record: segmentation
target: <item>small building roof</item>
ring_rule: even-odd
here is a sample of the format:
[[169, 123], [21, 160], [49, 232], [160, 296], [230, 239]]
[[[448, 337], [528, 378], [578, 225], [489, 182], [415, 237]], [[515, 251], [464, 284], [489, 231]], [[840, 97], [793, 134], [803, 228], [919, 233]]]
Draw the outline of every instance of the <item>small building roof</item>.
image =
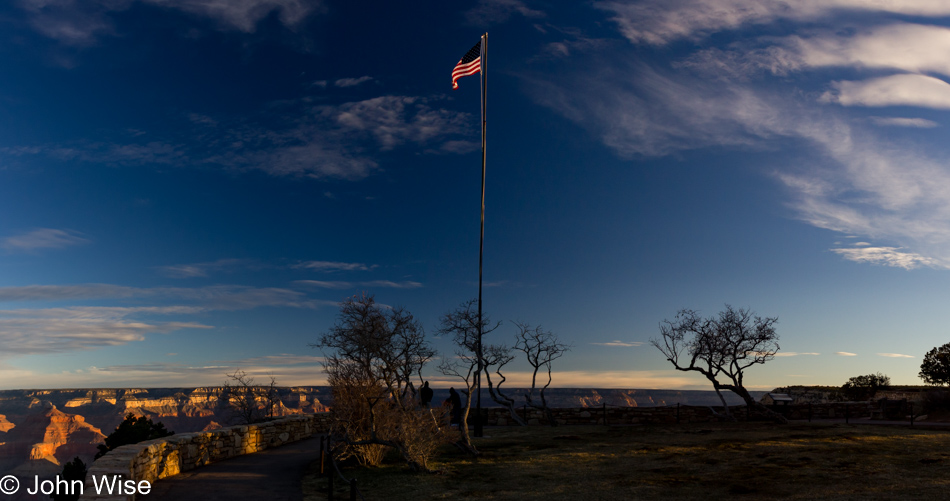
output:
[[770, 398], [775, 402], [792, 402], [794, 399], [787, 394], [781, 393], [768, 393], [769, 398]]

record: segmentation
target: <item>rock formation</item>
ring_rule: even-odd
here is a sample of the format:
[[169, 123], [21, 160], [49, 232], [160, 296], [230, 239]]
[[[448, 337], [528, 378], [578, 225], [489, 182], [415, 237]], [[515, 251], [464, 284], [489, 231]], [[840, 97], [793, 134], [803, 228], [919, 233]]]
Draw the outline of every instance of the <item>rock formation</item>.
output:
[[105, 436], [98, 428], [87, 423], [82, 416], [62, 412], [54, 404], [47, 404], [44, 408], [26, 416], [21, 422], [4, 434], [3, 443], [0, 447], [0, 462], [6, 471], [12, 471], [22, 474], [37, 474], [43, 476], [49, 473], [58, 473], [63, 463], [79, 457], [86, 461], [91, 460], [97, 450], [96, 446], [104, 440]]
[[[166, 429], [180, 433], [214, 429], [230, 424], [231, 415], [221, 403], [221, 387], [204, 388], [17, 390], [0, 391], [0, 474], [12, 473], [22, 478], [31, 478], [34, 474], [47, 479], [61, 472], [63, 464], [77, 457], [90, 465], [97, 450], [97, 445], [122, 422], [127, 413], [164, 423]], [[321, 401], [328, 393], [328, 387], [279, 388], [280, 402], [274, 407], [277, 416], [326, 411], [327, 407]]]

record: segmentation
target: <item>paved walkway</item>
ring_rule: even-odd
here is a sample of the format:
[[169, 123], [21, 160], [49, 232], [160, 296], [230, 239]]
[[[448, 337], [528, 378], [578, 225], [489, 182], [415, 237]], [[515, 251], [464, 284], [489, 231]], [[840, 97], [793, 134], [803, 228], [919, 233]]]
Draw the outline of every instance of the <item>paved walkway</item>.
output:
[[309, 464], [318, 458], [320, 441], [318, 436], [271, 449], [222, 461], [155, 482], [150, 493], [141, 499], [152, 501], [164, 500], [173, 501], [214, 501], [218, 500], [267, 501], [278, 500], [299, 501], [303, 499], [301, 483]]

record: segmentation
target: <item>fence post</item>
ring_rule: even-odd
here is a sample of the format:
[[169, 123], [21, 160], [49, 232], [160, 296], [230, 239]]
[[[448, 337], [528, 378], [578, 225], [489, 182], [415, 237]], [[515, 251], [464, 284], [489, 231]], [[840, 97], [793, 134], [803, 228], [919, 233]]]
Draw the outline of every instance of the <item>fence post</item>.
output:
[[676, 421], [679, 425], [680, 421], [680, 404], [681, 403], [677, 402], [676, 417]]
[[812, 420], [812, 403], [808, 403], [808, 422], [811, 422]]
[[325, 446], [325, 441], [326, 437], [321, 435], [320, 440], [320, 459], [319, 472], [322, 476], [325, 472], [325, 453], [326, 455]]
[[[334, 477], [332, 469], [327, 471], [328, 485], [328, 498], [327, 496], [328, 501], [333, 501], [333, 494], [334, 486], [333, 477]], [[332, 456], [331, 459], [332, 462]]]
[[525, 403], [523, 406], [523, 418], [527, 426], [528, 422], [527, 407]]
[[357, 479], [353, 477], [350, 481], [350, 501], [356, 501], [357, 485]]
[[603, 422], [606, 427], [608, 424], [607, 415], [606, 402], [603, 402]]
[[849, 413], [850, 407], [851, 406], [847, 403], [845, 403], [845, 410], [846, 424], [849, 424], [850, 412]]

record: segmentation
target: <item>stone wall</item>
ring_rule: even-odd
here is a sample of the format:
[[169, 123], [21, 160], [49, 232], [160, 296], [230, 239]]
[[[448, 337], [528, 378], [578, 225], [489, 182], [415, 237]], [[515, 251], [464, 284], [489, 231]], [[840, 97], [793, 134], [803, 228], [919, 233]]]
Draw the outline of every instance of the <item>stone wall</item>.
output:
[[260, 451], [310, 437], [315, 433], [326, 430], [328, 426], [328, 412], [288, 417], [259, 424], [235, 426], [205, 432], [185, 433], [116, 448], [94, 462], [88, 471], [82, 500], [113, 501], [135, 500], [135, 495], [109, 495], [104, 492], [98, 495], [92, 479], [119, 476], [120, 483], [131, 479], [137, 483], [144, 480], [153, 483], [157, 480], [228, 458]]

